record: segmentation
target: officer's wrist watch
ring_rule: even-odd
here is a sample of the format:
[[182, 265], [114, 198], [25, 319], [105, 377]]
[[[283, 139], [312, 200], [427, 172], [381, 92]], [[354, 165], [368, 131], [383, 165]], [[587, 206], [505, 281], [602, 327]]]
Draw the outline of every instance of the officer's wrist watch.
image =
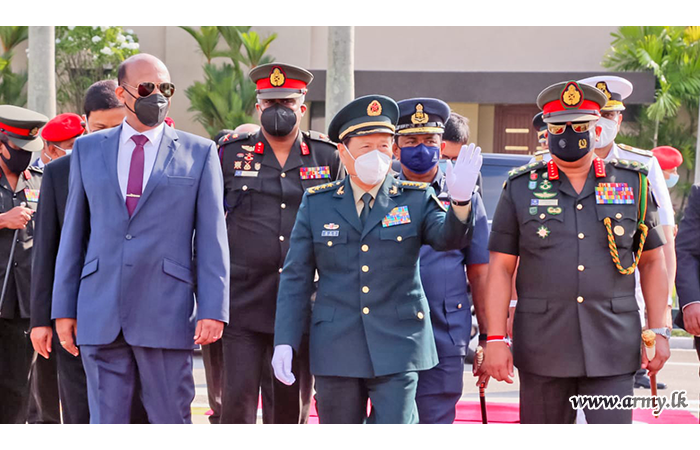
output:
[[667, 339], [665, 340], [670, 340], [671, 336], [671, 329], [667, 327], [662, 327], [664, 328], [651, 328], [650, 330], [654, 332], [657, 336], [661, 336], [665, 338]]
[[466, 206], [470, 204], [471, 200], [471, 197], [469, 200], [463, 201], [458, 201], [454, 199], [451, 198], [451, 204], [455, 206]]

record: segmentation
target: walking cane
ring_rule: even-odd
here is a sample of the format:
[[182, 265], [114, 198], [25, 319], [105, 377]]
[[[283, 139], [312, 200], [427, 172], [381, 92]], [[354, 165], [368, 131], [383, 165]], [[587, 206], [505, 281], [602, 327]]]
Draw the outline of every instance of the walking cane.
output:
[[[486, 405], [485, 394], [485, 383], [483, 382], [479, 384], [479, 393], [481, 412], [482, 420], [482, 424], [488, 424]], [[482, 346], [478, 346], [476, 350], [476, 359], [477, 371], [482, 364], [484, 359], [484, 354]]]
[[[647, 358], [650, 362], [654, 358], [655, 354], [655, 341], [656, 335], [653, 331], [649, 330], [645, 330], [642, 334], [642, 338], [644, 345], [646, 353]], [[652, 403], [654, 410], [653, 414], [656, 419], [658, 419], [659, 415], [656, 410], [657, 406], [657, 397], [658, 395], [656, 379], [656, 374], [652, 374], [654, 375], [650, 375], [650, 383], [652, 399]]]
[[[9, 277], [14, 257], [14, 253], [18, 237], [19, 229], [16, 229], [14, 232], [13, 239], [8, 260], [1, 293], [0, 296], [0, 317], [2, 313], [2, 307], [4, 303]], [[26, 207], [26, 203], [22, 202], [19, 206]]]

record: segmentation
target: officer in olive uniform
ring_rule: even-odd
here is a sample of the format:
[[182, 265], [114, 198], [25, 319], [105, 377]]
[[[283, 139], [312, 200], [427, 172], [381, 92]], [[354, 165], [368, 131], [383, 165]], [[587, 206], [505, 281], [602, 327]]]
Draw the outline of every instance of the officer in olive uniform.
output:
[[[644, 360], [640, 357], [641, 329], [635, 297], [635, 267], [639, 267], [646, 296], [650, 325], [659, 336], [669, 337], [670, 329], [663, 328], [666, 298], [665, 267], [660, 247], [665, 241], [660, 227], [655, 202], [648, 185], [646, 167], [637, 162], [614, 160], [607, 163], [595, 156], [593, 150], [596, 137], [595, 124], [607, 99], [602, 92], [591, 86], [571, 81], [551, 85], [538, 96], [538, 106], [543, 108], [552, 160], [533, 163], [512, 171], [506, 183], [493, 220], [489, 248], [491, 252], [487, 312], [489, 319], [485, 371], [500, 381], [511, 381], [513, 363], [518, 367], [520, 379], [520, 410], [522, 423], [572, 423], [576, 415], [568, 398], [577, 395], [633, 395], [633, 374]], [[519, 298], [515, 314], [513, 360], [504, 340], [511, 277], [518, 255], [520, 259], [516, 283]], [[631, 423], [632, 410], [584, 409], [588, 423]], [[668, 341], [658, 337], [656, 358], [648, 364], [650, 371], [657, 372], [669, 355]]]
[[[0, 107], [0, 203], [0, 275], [6, 286], [0, 299], [0, 423], [25, 423], [27, 414], [29, 387], [28, 380], [33, 351], [29, 335], [31, 261], [33, 242], [33, 223], [32, 218], [37, 206], [40, 190], [42, 170], [35, 167], [29, 167], [33, 152], [42, 150], [42, 141], [38, 137], [39, 130], [49, 120], [46, 116], [20, 107], [4, 105]], [[8, 259], [14, 247], [12, 260]]]
[[[462, 395], [463, 386], [464, 360], [471, 333], [471, 291], [465, 273], [466, 265], [471, 284], [473, 276], [479, 278], [481, 270], [486, 271], [488, 267], [489, 255], [487, 247], [489, 231], [488, 220], [481, 196], [478, 192], [474, 192], [471, 199], [474, 216], [472, 235], [469, 246], [462, 249], [438, 253], [428, 245], [423, 245], [420, 252], [420, 272], [422, 284], [430, 307], [430, 316], [440, 364], [430, 370], [419, 372], [416, 400], [420, 424], [453, 423], [456, 411], [455, 407]], [[423, 181], [430, 183], [439, 199], [445, 206], [449, 208], [449, 194], [445, 185], [445, 175], [437, 165], [444, 145], [441, 138], [451, 112], [449, 106], [441, 100], [429, 98], [413, 98], [398, 102], [400, 113], [397, 128], [394, 153], [401, 162], [400, 180]]]
[[[252, 134], [231, 134], [223, 136], [219, 142], [224, 181], [227, 222], [231, 260], [231, 288], [230, 321], [224, 332], [224, 381], [221, 423], [255, 423], [263, 365], [269, 365], [273, 342], [274, 323], [279, 277], [289, 246], [289, 239], [304, 190], [337, 179], [341, 172], [336, 146], [326, 137], [315, 132], [301, 132], [298, 126], [305, 111], [304, 96], [314, 75], [304, 69], [286, 64], [275, 63], [258, 66], [250, 72], [250, 78], [256, 83], [258, 98], [257, 108], [260, 112], [261, 130]], [[308, 360], [303, 357], [298, 360], [301, 380], [290, 388], [274, 380], [274, 423], [306, 423], [311, 399], [312, 380], [308, 372]]]
[[[453, 204], [447, 213], [428, 183], [400, 181], [388, 174], [399, 106], [389, 97], [372, 95], [359, 98], [344, 107], [333, 119], [329, 127], [330, 139], [341, 141], [340, 154], [350, 176], [344, 180], [308, 189], [304, 196], [291, 237], [291, 246], [282, 274], [278, 296], [273, 367], [277, 378], [287, 383], [294, 382], [293, 369], [289, 370], [300, 349], [303, 334], [310, 329], [311, 372], [315, 375], [319, 418], [322, 423], [361, 423], [367, 419], [367, 398], [373, 403], [369, 421], [375, 423], [417, 423], [415, 400], [418, 371], [433, 368], [438, 362], [430, 318], [430, 309], [421, 285], [418, 260], [422, 244], [429, 244], [437, 250], [459, 249], [466, 245], [471, 224], [471, 197], [481, 163], [480, 151], [462, 151], [454, 168], [448, 163], [448, 182]], [[315, 303], [310, 301], [316, 270], [319, 278]]]

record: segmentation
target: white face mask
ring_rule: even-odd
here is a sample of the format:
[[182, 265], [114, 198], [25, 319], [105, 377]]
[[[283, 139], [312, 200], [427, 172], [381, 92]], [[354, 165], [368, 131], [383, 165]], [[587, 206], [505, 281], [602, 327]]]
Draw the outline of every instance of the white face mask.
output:
[[605, 147], [614, 141], [618, 131], [618, 123], [617, 121], [605, 118], [600, 118], [597, 125], [601, 127], [602, 129], [599, 139], [596, 141], [595, 148], [601, 148]]
[[355, 162], [355, 168], [356, 174], [365, 185], [375, 186], [384, 180], [391, 164], [391, 157], [377, 150], [374, 150], [365, 154], [355, 159], [348, 149], [348, 153]]

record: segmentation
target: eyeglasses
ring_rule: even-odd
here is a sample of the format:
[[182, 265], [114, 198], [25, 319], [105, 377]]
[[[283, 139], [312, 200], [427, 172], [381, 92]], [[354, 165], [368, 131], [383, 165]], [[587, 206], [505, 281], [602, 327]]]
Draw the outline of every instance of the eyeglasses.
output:
[[[137, 89], [138, 94], [142, 97], [146, 97], [152, 94], [157, 87], [164, 97], [169, 98], [174, 94], [175, 90], [175, 85], [169, 82], [165, 82], [157, 84], [152, 82], [142, 82], [136, 87], [123, 83], [125, 85]], [[132, 96], [134, 95], [130, 93]]]
[[558, 124], [548, 123], [547, 128], [548, 132], [554, 135], [559, 135], [563, 133], [569, 124], [576, 133], [584, 133], [588, 131], [591, 127], [591, 122], [577, 122], [579, 123]]

